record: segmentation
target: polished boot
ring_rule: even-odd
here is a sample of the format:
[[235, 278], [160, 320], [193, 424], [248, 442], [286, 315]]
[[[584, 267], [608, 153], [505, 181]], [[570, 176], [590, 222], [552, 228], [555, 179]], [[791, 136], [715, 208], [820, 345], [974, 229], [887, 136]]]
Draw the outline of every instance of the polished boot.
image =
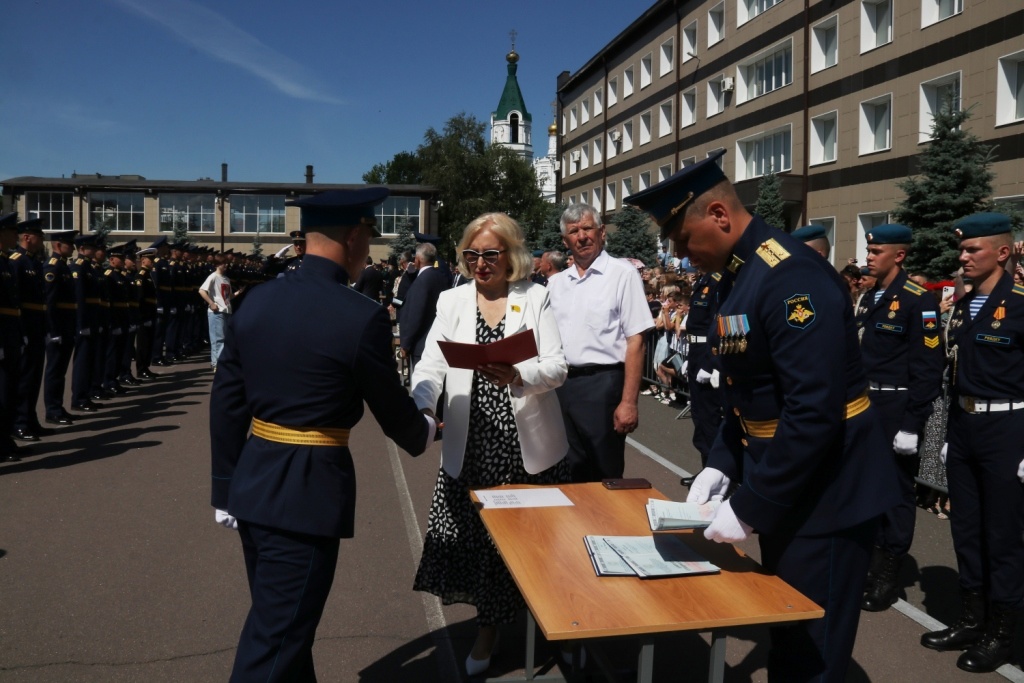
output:
[[897, 578], [900, 558], [890, 552], [875, 548], [880, 558], [868, 583], [867, 589], [862, 599], [861, 608], [866, 611], [873, 612], [879, 612], [887, 609], [898, 600], [898, 591]]
[[960, 655], [957, 661], [958, 668], [973, 673], [984, 673], [993, 672], [1008, 661], [1012, 651], [1012, 642], [1017, 619], [1017, 610], [994, 604], [990, 606], [989, 618], [984, 633], [978, 642]]
[[926, 633], [921, 636], [921, 644], [925, 647], [938, 651], [965, 650], [979, 642], [984, 631], [985, 623], [985, 600], [983, 595], [977, 592], [961, 590], [962, 612], [958, 620], [951, 626], [942, 630]]
[[865, 585], [865, 591], [866, 593], [873, 579], [883, 564], [886, 552], [877, 546], [874, 546], [872, 550], [872, 555], [867, 575], [867, 581]]

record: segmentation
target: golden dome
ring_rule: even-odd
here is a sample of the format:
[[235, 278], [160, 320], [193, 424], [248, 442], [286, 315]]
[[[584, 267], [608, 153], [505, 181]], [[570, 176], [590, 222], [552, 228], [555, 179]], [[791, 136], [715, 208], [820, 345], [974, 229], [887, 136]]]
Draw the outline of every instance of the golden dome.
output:
[[554, 121], [548, 128], [548, 131], [549, 135], [557, 135], [558, 129], [557, 125]]
[[511, 64], [514, 64], [518, 62], [519, 56], [513, 48], [506, 56], [506, 60]]

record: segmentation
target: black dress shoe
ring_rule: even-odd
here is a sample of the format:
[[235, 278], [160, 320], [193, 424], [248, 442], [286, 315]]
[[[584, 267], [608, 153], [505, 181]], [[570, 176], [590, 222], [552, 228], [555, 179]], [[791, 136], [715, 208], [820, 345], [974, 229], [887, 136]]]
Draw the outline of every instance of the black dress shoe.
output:
[[0, 457], [0, 462], [20, 462], [21, 458], [13, 454], [7, 454]]
[[173, 364], [170, 361], [161, 359], [152, 363], [152, 365], [158, 366], [161, 367], [169, 367]]
[[140, 372], [139, 376], [145, 379], [150, 380], [156, 379], [160, 377], [160, 375], [152, 372], [147, 369], [147, 370]]
[[128, 389], [116, 384], [114, 384], [103, 388], [105, 391], [111, 393], [115, 395], [122, 395], [128, 393]]
[[60, 415], [55, 416], [47, 416], [45, 419], [46, 422], [52, 424], [64, 425], [68, 425], [73, 424], [73, 420], [70, 416]]
[[91, 403], [85, 403], [72, 405], [73, 409], [84, 412], [98, 412], [98, 407]]
[[136, 379], [137, 378], [130, 376], [126, 376], [128, 377], [121, 378], [120, 381], [122, 384], [130, 386], [140, 386], [141, 382]]
[[12, 432], [12, 437], [18, 440], [32, 442], [39, 441], [39, 436], [31, 431], [31, 430], [19, 428], [15, 428]]
[[90, 400], [105, 400], [111, 398], [100, 392], [94, 392], [89, 395]]

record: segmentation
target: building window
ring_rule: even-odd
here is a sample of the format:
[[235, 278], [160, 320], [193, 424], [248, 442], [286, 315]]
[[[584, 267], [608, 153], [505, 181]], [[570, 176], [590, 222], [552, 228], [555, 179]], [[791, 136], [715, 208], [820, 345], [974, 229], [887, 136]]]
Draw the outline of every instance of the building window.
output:
[[922, 28], [929, 26], [963, 12], [963, 0], [922, 0], [921, 4]]
[[633, 194], [633, 184], [632, 177], [626, 177], [621, 182], [621, 195], [623, 199], [627, 198]]
[[413, 231], [418, 231], [420, 226], [420, 201], [418, 197], [392, 195], [387, 198], [381, 206], [377, 208], [376, 215], [378, 222], [378, 228], [382, 234], [397, 234], [401, 228], [407, 226]]
[[89, 194], [89, 230], [94, 231], [103, 231], [107, 232], [124, 231], [140, 232], [144, 230], [144, 194], [140, 192], [97, 192]]
[[605, 192], [606, 210], [611, 211], [617, 209], [616, 198], [616, 187], [614, 182], [607, 184]]
[[763, 176], [771, 172], [777, 173], [791, 170], [791, 155], [792, 151], [791, 134], [791, 126], [741, 140], [737, 142], [737, 171], [736, 175], [739, 180], [744, 180]]
[[593, 206], [597, 209], [598, 213], [603, 213], [603, 210], [601, 200], [601, 191], [600, 187], [595, 187], [592, 192], [593, 200]]
[[997, 125], [1013, 123], [1024, 119], [1024, 51], [999, 59], [997, 73], [996, 121]]
[[961, 106], [961, 76], [959, 72], [921, 84], [920, 93], [919, 143], [931, 140], [934, 117], [938, 112], [959, 111]]
[[611, 78], [608, 83], [607, 102], [609, 109], [617, 103], [617, 98], [618, 82], [617, 78]]
[[737, 102], [743, 102], [760, 96], [792, 83], [792, 43], [788, 41], [785, 45], [775, 47], [754, 57], [750, 61], [741, 62], [737, 71], [740, 79]]
[[164, 193], [159, 196], [159, 228], [161, 232], [172, 232], [183, 229], [188, 232], [200, 232], [211, 233], [215, 231], [215, 195], [210, 193], [204, 194], [178, 194]]
[[514, 144], [519, 143], [520, 119], [519, 115], [516, 113], [511, 113], [509, 119], [509, 143]]
[[577, 107], [573, 106], [570, 111], [570, 131], [574, 131], [578, 126]]
[[603, 98], [602, 93], [599, 88], [598, 90], [594, 92], [593, 101], [593, 112], [595, 117], [603, 113]]
[[65, 231], [75, 229], [74, 222], [74, 195], [70, 192], [36, 192], [26, 192], [26, 214], [28, 218], [37, 218], [41, 219], [44, 230], [53, 231]]
[[590, 119], [590, 106], [589, 101], [585, 100], [581, 104], [581, 112], [580, 125], [586, 124]]
[[738, 24], [742, 24], [749, 21], [780, 2], [782, 0], [739, 0], [738, 4], [740, 17], [738, 19]]
[[651, 140], [651, 112], [649, 111], [642, 114], [641, 113], [640, 120], [639, 145], [643, 145], [649, 143]]
[[684, 63], [696, 57], [697, 47], [697, 22], [694, 21], [683, 29], [682, 34], [682, 62]]
[[893, 25], [892, 12], [892, 0], [861, 0], [861, 53], [866, 52], [891, 42]]
[[709, 10], [708, 15], [708, 45], [709, 47], [723, 40], [724, 38], [725, 21], [724, 12], [725, 7], [723, 3], [719, 3]]
[[642, 191], [650, 187], [651, 183], [651, 175], [649, 171], [639, 173], [639, 191]]
[[652, 56], [650, 53], [641, 58], [641, 64], [640, 87], [642, 89], [650, 85], [652, 81]]
[[610, 130], [607, 136], [606, 148], [607, 152], [606, 158], [610, 161], [612, 159], [617, 155], [619, 145], [621, 142], [622, 135], [619, 129]]
[[811, 55], [811, 72], [815, 73], [835, 65], [838, 60], [838, 15], [834, 15], [814, 26], [812, 30]]
[[661, 44], [660, 49], [660, 55], [659, 76], [664, 76], [672, 71], [674, 67], [674, 40], [670, 39]]
[[659, 105], [659, 137], [663, 137], [672, 133], [673, 129], [673, 111], [672, 113], [673, 103], [671, 99]]
[[720, 76], [714, 79], [709, 80], [707, 88], [707, 118], [722, 112], [725, 108], [727, 88], [732, 86], [732, 79], [724, 76]]
[[563, 179], [566, 177], [567, 171], [566, 157], [563, 153], [560, 164], [561, 169], [561, 176]]
[[587, 191], [585, 191], [585, 190], [581, 192], [580, 199], [580, 203], [585, 204], [589, 204], [589, 197]]
[[680, 168], [685, 168], [692, 165], [696, 163], [696, 156], [684, 158], [681, 162]]
[[835, 217], [829, 217], [825, 218], [812, 218], [809, 224], [818, 225], [825, 229], [825, 235], [830, 245], [828, 257], [827, 261], [832, 262], [835, 240]]
[[658, 182], [662, 182], [668, 178], [672, 175], [672, 165], [670, 164], [659, 166], [658, 173]]
[[590, 158], [589, 145], [583, 144], [580, 150], [581, 156], [580, 171], [584, 170], [588, 168], [590, 163]]
[[891, 94], [863, 102], [860, 106], [860, 154], [866, 154], [891, 149]]
[[564, 112], [561, 118], [561, 132], [563, 135], [567, 132], [566, 125], [566, 116]]
[[866, 213], [858, 215], [858, 225], [859, 229], [856, 236], [856, 254], [861, 255], [866, 254], [867, 248], [866, 233], [875, 228], [890, 222], [889, 215], [887, 212], [878, 212], [876, 213]]
[[601, 163], [603, 159], [603, 144], [601, 139], [598, 138], [593, 141], [593, 163], [596, 165]]
[[623, 85], [623, 97], [624, 99], [632, 95], [634, 90], [634, 72], [633, 67], [625, 69], [623, 76], [624, 80]]
[[685, 127], [692, 125], [696, 122], [696, 88], [692, 88], [682, 93], [681, 98], [681, 112], [680, 116], [681, 122], [681, 127]]
[[229, 196], [230, 206], [231, 225], [230, 230], [233, 233], [285, 233], [285, 197], [281, 195], [257, 195], [233, 194]]
[[837, 161], [837, 110], [812, 118], [810, 161], [811, 165]]
[[577, 203], [577, 199], [576, 195], [570, 195], [569, 198], [569, 203], [572, 204]]
[[623, 122], [622, 135], [622, 151], [625, 152], [630, 151], [633, 147], [633, 124], [631, 121]]
[[[718, 157], [715, 161], [716, 165], [724, 171], [724, 167], [723, 163], [724, 155]], [[724, 150], [724, 148], [716, 148], [711, 150], [708, 150], [707, 155], [709, 157], [719, 152]]]

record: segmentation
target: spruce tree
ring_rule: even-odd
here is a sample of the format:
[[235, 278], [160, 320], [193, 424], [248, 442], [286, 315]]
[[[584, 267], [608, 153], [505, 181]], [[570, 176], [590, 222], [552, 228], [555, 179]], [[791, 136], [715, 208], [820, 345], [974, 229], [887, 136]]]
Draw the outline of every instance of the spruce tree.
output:
[[934, 116], [931, 132], [932, 140], [917, 158], [921, 175], [909, 177], [897, 184], [906, 196], [892, 212], [894, 220], [911, 228], [914, 234], [913, 247], [906, 261], [906, 269], [938, 279], [947, 277], [958, 269], [957, 244], [952, 225], [959, 219], [991, 207], [986, 199], [991, 194], [994, 175], [990, 168], [993, 155], [993, 146], [984, 144], [972, 133], [964, 130], [963, 125], [971, 116], [970, 110], [959, 110], [947, 103]]
[[251, 253], [253, 256], [260, 257], [262, 256], [262, 245], [261, 232], [257, 230], [252, 243]]
[[564, 203], [548, 204], [545, 217], [536, 238], [532, 243], [532, 248], [547, 251], [551, 250], [566, 251], [562, 238], [560, 224], [560, 218], [566, 207]]
[[417, 245], [413, 232], [411, 221], [405, 221], [398, 229], [396, 235], [390, 242], [390, 247], [389, 256], [398, 257], [407, 249], [415, 249]]
[[786, 224], [783, 199], [781, 193], [781, 181], [773, 171], [769, 171], [761, 180], [758, 187], [758, 197], [754, 212], [759, 216], [769, 225], [781, 230], [786, 230]]
[[186, 243], [188, 239], [188, 227], [185, 220], [178, 220], [174, 222], [173, 235], [173, 241], [179, 243]]
[[620, 258], [634, 258], [639, 260], [649, 267], [656, 265], [657, 259], [657, 240], [651, 229], [652, 223], [647, 214], [632, 206], [627, 205], [622, 210], [618, 211], [613, 219], [614, 230], [608, 230], [606, 249], [610, 255]]

